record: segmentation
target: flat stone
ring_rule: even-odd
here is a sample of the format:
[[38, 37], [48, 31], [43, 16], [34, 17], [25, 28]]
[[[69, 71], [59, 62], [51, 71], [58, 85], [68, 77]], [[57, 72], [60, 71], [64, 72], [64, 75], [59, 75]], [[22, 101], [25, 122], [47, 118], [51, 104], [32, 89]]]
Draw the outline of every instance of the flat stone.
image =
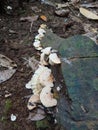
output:
[[43, 46], [50, 46], [59, 51], [62, 61], [62, 65], [61, 65], [63, 77], [66, 84], [67, 89], [70, 100], [71, 98], [71, 103], [69, 103], [68, 99], [62, 93], [59, 100], [58, 101], [58, 108], [57, 117], [58, 123], [68, 130], [98, 130], [98, 45], [95, 44], [92, 40], [87, 37], [79, 35], [78, 35], [64, 39], [57, 36], [48, 30], [44, 39], [43, 40]]

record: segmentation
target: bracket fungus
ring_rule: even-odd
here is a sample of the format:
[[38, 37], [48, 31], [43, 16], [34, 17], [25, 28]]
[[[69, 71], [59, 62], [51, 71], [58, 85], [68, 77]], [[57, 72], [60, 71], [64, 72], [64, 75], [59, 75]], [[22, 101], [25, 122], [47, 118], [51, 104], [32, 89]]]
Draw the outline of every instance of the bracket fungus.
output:
[[42, 50], [44, 48], [41, 47], [40, 40], [35, 40], [33, 44], [33, 46], [34, 46], [36, 50]]
[[27, 106], [27, 108], [30, 110], [34, 110], [32, 109], [36, 108], [37, 103], [40, 103], [40, 99], [39, 95], [32, 95], [29, 100]]
[[39, 35], [40, 34], [45, 34], [46, 32], [44, 29], [40, 28], [38, 30]]
[[50, 87], [44, 87], [41, 92], [40, 95], [40, 100], [42, 104], [46, 107], [53, 107], [57, 105], [57, 101], [54, 97], [53, 99], [53, 93], [51, 92], [52, 88]]
[[53, 87], [53, 77], [51, 73], [51, 69], [47, 68], [49, 67], [42, 66], [40, 65], [39, 67], [35, 72], [31, 79], [26, 85], [27, 88], [31, 88], [33, 91], [34, 95], [39, 94], [40, 94], [41, 91], [43, 87], [46, 87], [46, 85], [49, 86]]
[[46, 59], [44, 58], [46, 57], [45, 53], [41, 53], [40, 58], [40, 64], [43, 65], [48, 65], [48, 63]]
[[40, 28], [44, 29], [48, 26], [46, 24], [42, 24], [41, 23]]
[[40, 43], [40, 42], [44, 36], [44, 34], [47, 32], [44, 30], [46, 27], [47, 26], [43, 24], [39, 26], [41, 27], [38, 29], [38, 33], [35, 37], [35, 39], [33, 45], [34, 46], [36, 50], [42, 50], [43, 49]]
[[61, 64], [61, 61], [57, 54], [58, 53], [51, 53], [49, 56], [49, 61], [50, 65], [59, 64]]
[[44, 34], [37, 34], [35, 37], [36, 40], [41, 40], [44, 36]]
[[41, 45], [39, 40], [35, 40], [37, 41], [34, 41], [33, 46], [36, 48], [40, 47]]
[[41, 53], [42, 51], [40, 58], [40, 63], [43, 65], [48, 65], [48, 57], [51, 52], [52, 48], [53, 47], [47, 47], [41, 50]]
[[40, 76], [39, 79], [42, 86], [47, 87], [53, 87], [55, 85], [53, 83], [54, 79], [52, 73], [51, 75], [51, 70], [49, 69], [50, 70], [43, 71], [42, 75], [43, 73], [43, 76]]
[[42, 47], [37, 47], [39, 48], [34, 48], [39, 51], [43, 49]]
[[[35, 109], [38, 105], [39, 108], [38, 104], [40, 103], [45, 107], [53, 107], [57, 105], [57, 101], [54, 97], [54, 95], [52, 91], [54, 86], [54, 78], [53, 76], [50, 68], [46, 67], [46, 65], [51, 64], [49, 65], [59, 64], [61, 63], [60, 59], [57, 54], [57, 50], [53, 50], [52, 47], [47, 47], [43, 49], [43, 47], [41, 45], [41, 39], [45, 36], [43, 35], [47, 32], [44, 30], [46, 27], [46, 25], [42, 24], [38, 30], [38, 34], [35, 37], [35, 39], [33, 45], [34, 46], [36, 50], [40, 50], [40, 60], [39, 64], [40, 64], [39, 66], [32, 77], [30, 81], [26, 84], [26, 88], [31, 89], [32, 89], [33, 93], [33, 94], [30, 98], [28, 102], [27, 107], [29, 110], [33, 110], [33, 108], [35, 112], [36, 109]], [[32, 118], [32, 115], [29, 116], [30, 119], [34, 121], [35, 120], [40, 116], [40, 112], [39, 114], [37, 110], [37, 112]], [[45, 115], [44, 117], [42, 113], [41, 118], [37, 119], [40, 120], [44, 118], [45, 118]], [[60, 91], [60, 88], [57, 88], [57, 91]]]
[[43, 49], [42, 48], [41, 52], [47, 55], [49, 55], [51, 53], [52, 47], [47, 47]]

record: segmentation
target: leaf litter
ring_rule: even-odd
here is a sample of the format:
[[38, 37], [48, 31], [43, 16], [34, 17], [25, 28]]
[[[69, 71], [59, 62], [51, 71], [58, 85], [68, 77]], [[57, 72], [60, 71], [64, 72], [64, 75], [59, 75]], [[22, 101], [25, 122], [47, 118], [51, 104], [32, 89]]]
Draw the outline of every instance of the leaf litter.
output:
[[89, 19], [96, 20], [98, 20], [98, 15], [97, 15], [94, 13], [90, 11], [89, 10], [82, 7], [80, 9], [80, 13]]
[[[38, 62], [32, 62], [32, 57], [29, 58], [29, 60], [27, 61], [28, 63], [27, 64], [29, 64], [27, 66], [31, 67], [33, 71], [34, 72], [38, 68], [38, 66], [36, 67], [36, 65], [40, 64]], [[36, 120], [37, 121], [37, 120], [41, 120], [42, 117], [39, 119], [39, 117], [35, 118], [36, 117], [36, 114], [30, 117], [29, 119], [33, 120], [33, 121]], [[33, 21], [32, 19], [28, 16], [28, 18], [25, 17], [25, 19], [21, 21], [27, 21], [32, 23], [32, 21], [34, 22], [34, 21], [37, 21], [39, 19]], [[35, 114], [36, 113], [39, 114], [39, 112], [36, 110]], [[68, 7], [68, 4], [66, 4], [66, 6], [64, 8]], [[43, 4], [45, 4], [45, 1], [42, 1]], [[69, 3], [70, 6], [72, 5]], [[37, 14], [38, 12], [35, 11]], [[60, 8], [63, 8], [63, 7], [60, 7]], [[46, 14], [45, 15], [48, 18]], [[32, 112], [30, 114], [32, 114]], [[3, 69], [4, 69], [4, 66]], [[35, 63], [33, 64], [33, 63]], [[34, 64], [36, 64], [34, 65]], [[50, 4], [51, 5], [51, 4]], [[64, 4], [63, 4], [64, 5]], [[70, 17], [70, 16], [69, 16]], [[68, 19], [69, 19], [69, 18]], [[47, 22], [47, 21], [46, 22]], [[73, 30], [72, 31], [73, 31]], [[67, 32], [66, 33], [67, 33]], [[40, 112], [41, 113], [41, 112]], [[43, 115], [43, 114], [42, 114]], [[38, 115], [37, 115], [38, 116]], [[34, 117], [34, 118], [33, 118]]]
[[7, 57], [1, 54], [0, 55], [0, 83], [1, 83], [11, 78], [12, 76], [16, 71], [17, 66], [14, 61], [13, 61]]

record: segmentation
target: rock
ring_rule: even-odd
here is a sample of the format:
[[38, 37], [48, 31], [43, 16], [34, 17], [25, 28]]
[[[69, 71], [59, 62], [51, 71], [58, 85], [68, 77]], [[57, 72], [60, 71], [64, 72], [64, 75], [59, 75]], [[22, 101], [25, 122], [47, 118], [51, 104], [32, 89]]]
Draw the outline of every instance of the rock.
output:
[[[98, 45], [97, 45], [90, 39], [84, 36], [78, 35], [64, 39], [57, 36], [48, 30], [48, 32], [45, 36], [42, 43], [44, 43], [43, 46], [50, 46], [53, 48], [58, 50], [61, 56], [62, 61], [62, 65], [61, 66], [62, 72], [66, 86], [63, 86], [60, 92], [61, 92], [58, 101], [57, 111], [56, 116], [59, 124], [67, 130], [91, 130], [89, 129], [97, 130], [98, 128], [98, 101], [98, 52]], [[64, 89], [67, 91], [62, 91], [62, 89]]]

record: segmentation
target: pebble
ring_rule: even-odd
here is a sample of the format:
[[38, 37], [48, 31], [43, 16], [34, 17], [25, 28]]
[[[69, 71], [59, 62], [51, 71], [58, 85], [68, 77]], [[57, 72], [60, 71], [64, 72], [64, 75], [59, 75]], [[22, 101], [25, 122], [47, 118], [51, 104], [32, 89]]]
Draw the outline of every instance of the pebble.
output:
[[58, 85], [57, 90], [58, 91], [62, 90], [61, 89]]
[[13, 114], [12, 113], [10, 117], [11, 121], [16, 121], [17, 117]]

